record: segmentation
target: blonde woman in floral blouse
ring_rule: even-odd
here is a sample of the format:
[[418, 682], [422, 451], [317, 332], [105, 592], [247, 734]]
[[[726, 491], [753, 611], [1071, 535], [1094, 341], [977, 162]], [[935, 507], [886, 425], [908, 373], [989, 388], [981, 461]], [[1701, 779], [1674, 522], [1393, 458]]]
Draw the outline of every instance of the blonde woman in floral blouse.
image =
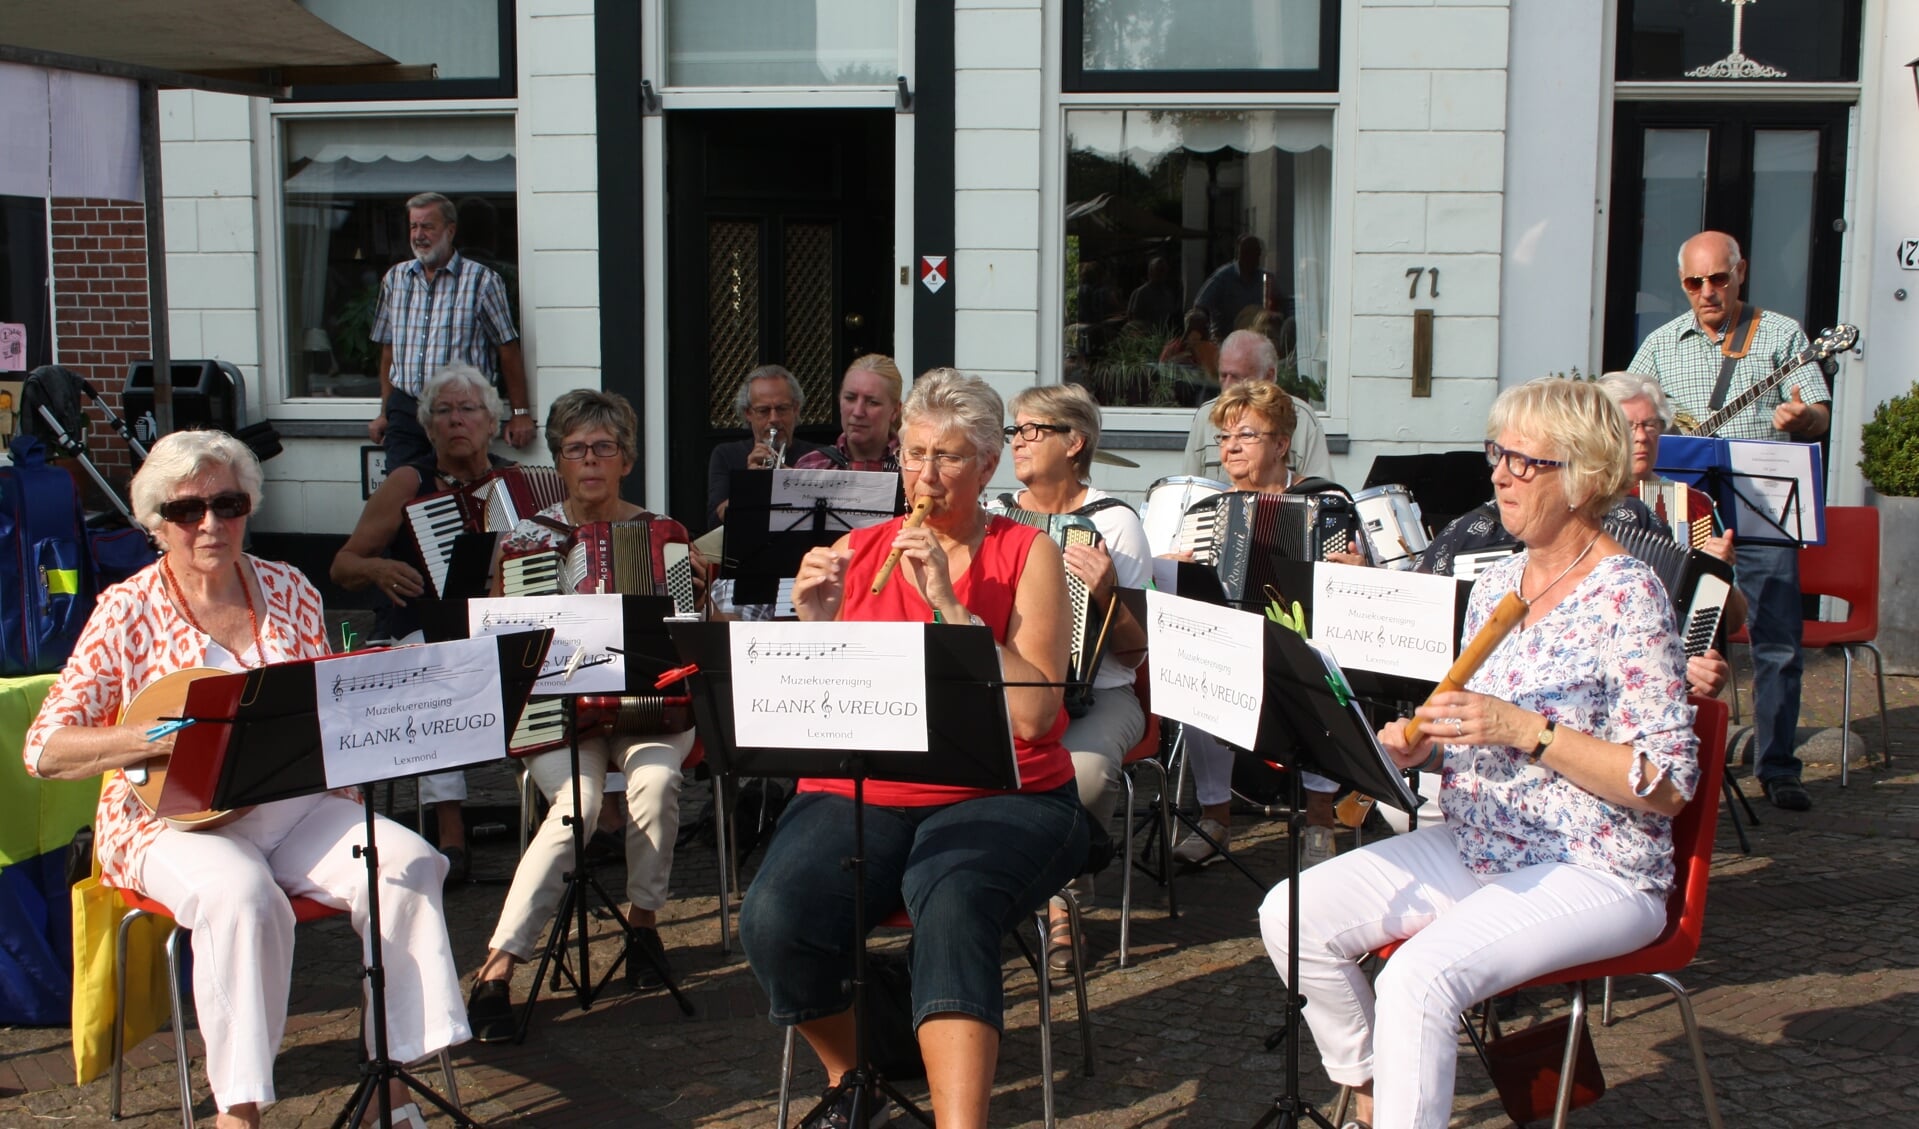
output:
[[[266, 803], [221, 826], [191, 832], [174, 829], [142, 808], [120, 770], [171, 748], [171, 737], [149, 744], [138, 730], [115, 725], [123, 707], [147, 686], [173, 671], [204, 666], [234, 671], [327, 654], [319, 595], [296, 569], [243, 554], [246, 518], [260, 500], [262, 473], [249, 448], [222, 432], [194, 430], [161, 438], [131, 485], [132, 508], [164, 549], [161, 560], [105, 592], [24, 742], [27, 771], [43, 778], [76, 780], [105, 775], [95, 823], [95, 842], [105, 883], [139, 892], [168, 907], [180, 925], [192, 931], [195, 1002], [220, 1129], [260, 1125], [261, 1109], [275, 1100], [273, 1065], [285, 1028], [294, 941], [293, 895], [347, 910], [362, 933], [368, 920], [366, 873], [352, 849], [364, 839], [363, 811], [355, 800], [334, 792]], [[409, 1062], [469, 1038], [439, 895], [447, 861], [415, 834], [381, 818], [377, 822], [387, 974], [389, 1052]], [[394, 1085], [395, 1126], [424, 1125], [403, 1088]]]
[[[1439, 765], [1445, 823], [1380, 841], [1315, 868], [1300, 877], [1300, 994], [1328, 1076], [1356, 1092], [1359, 1127], [1444, 1129], [1452, 1110], [1458, 1015], [1473, 1003], [1553, 970], [1631, 951], [1653, 940], [1665, 924], [1666, 893], [1673, 877], [1671, 821], [1690, 799], [1698, 778], [1691, 709], [1685, 700], [1685, 662], [1668, 600], [1656, 575], [1602, 532], [1601, 518], [1630, 484], [1630, 433], [1623, 414], [1598, 388], [1585, 382], [1546, 378], [1505, 392], [1492, 409], [1487, 448], [1500, 520], [1528, 549], [1480, 574], [1462, 636], [1470, 640], [1505, 593], [1518, 590], [1529, 611], [1462, 691], [1437, 695], [1417, 711], [1423, 732], [1409, 745], [1403, 720], [1381, 730], [1380, 742], [1401, 766]], [[1262, 935], [1278, 968], [1286, 970], [1287, 896], [1282, 885], [1261, 906]], [[1396, 939], [1405, 941], [1371, 986], [1357, 968], [1357, 958]]]

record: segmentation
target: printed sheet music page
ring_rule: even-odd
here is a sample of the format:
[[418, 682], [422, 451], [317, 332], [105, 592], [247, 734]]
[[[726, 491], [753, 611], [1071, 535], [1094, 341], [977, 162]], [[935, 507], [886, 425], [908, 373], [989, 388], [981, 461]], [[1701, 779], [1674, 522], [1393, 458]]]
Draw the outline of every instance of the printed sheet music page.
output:
[[1460, 582], [1448, 577], [1321, 562], [1314, 566], [1314, 610], [1308, 632], [1312, 641], [1330, 651], [1340, 666], [1434, 682], [1442, 679], [1453, 662], [1457, 648], [1454, 609]]
[[476, 638], [535, 628], [553, 628], [554, 636], [533, 695], [623, 694], [627, 686], [623, 608], [620, 595], [577, 594], [558, 596], [530, 596], [475, 599], [468, 603], [469, 633]]
[[497, 644], [483, 638], [352, 653], [314, 663], [316, 698], [327, 787], [338, 788], [448, 769], [504, 756], [506, 739]]
[[733, 703], [737, 745], [744, 747], [922, 752], [928, 751], [924, 624], [914, 623], [848, 622], [822, 623], [742, 622], [731, 625], [729, 639], [733, 672]]
[[1148, 589], [1147, 598], [1151, 700], [1156, 714], [1197, 726], [1231, 744], [1250, 749], [1256, 745], [1264, 686], [1263, 616], [1231, 609]]

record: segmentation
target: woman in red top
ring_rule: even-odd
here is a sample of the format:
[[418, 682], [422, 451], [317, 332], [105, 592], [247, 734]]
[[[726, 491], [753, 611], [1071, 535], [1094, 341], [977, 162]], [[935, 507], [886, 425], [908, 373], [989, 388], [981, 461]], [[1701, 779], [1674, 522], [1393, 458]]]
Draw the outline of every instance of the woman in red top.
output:
[[[985, 1126], [1002, 1022], [1001, 937], [1077, 874], [1085, 859], [1086, 833], [1069, 754], [1060, 742], [1068, 721], [1062, 702], [1069, 633], [1061, 551], [1036, 529], [984, 513], [978, 498], [1000, 459], [1003, 406], [988, 384], [948, 369], [921, 376], [905, 403], [901, 463], [906, 497], [932, 499], [925, 524], [908, 529], [903, 518], [855, 532], [803, 559], [792, 594], [801, 619], [976, 623], [992, 628], [1009, 684], [1005, 691], [1022, 784], [1016, 793], [871, 781], [866, 787], [865, 844], [868, 922], [877, 922], [904, 905], [915, 925], [912, 965], [914, 1019], [937, 1121], [943, 1127]], [[741, 936], [753, 970], [768, 994], [773, 1022], [798, 1025], [833, 1083], [856, 1064], [849, 981], [854, 947], [851, 886], [840, 860], [853, 853], [850, 783], [809, 779], [785, 815], [742, 909]], [[897, 571], [878, 595], [871, 583], [893, 548], [903, 551]], [[808, 1125], [846, 1125], [850, 1095]]]

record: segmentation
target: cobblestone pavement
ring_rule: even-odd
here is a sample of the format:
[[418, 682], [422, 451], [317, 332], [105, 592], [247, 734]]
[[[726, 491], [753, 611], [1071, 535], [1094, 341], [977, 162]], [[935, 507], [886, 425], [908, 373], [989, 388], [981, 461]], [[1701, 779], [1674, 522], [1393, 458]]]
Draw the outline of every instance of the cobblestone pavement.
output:
[[[1884, 768], [1869, 679], [1858, 690], [1850, 788], [1838, 787], [1838, 660], [1810, 661], [1802, 735], [1813, 812], [1785, 814], [1760, 801], [1751, 855], [1742, 854], [1722, 810], [1703, 951], [1681, 978], [1693, 991], [1726, 1124], [1761, 1129], [1825, 1122], [1919, 1125], [1919, 846], [1919, 679], [1889, 679], [1893, 767]], [[1164, 891], [1147, 879], [1136, 885], [1133, 967], [1116, 967], [1118, 881], [1106, 880], [1088, 917], [1097, 959], [1089, 982], [1096, 1074], [1083, 1075], [1071, 992], [1055, 994], [1056, 1087], [1063, 1126], [1249, 1126], [1282, 1086], [1284, 1058], [1262, 1045], [1279, 1020], [1278, 980], [1257, 938], [1254, 914], [1261, 892], [1227, 866], [1216, 866], [1179, 882], [1180, 918], [1168, 919]], [[524, 1046], [467, 1046], [456, 1053], [461, 1093], [472, 1116], [489, 1125], [772, 1125], [778, 1086], [780, 1041], [745, 961], [719, 952], [715, 855], [709, 846], [682, 850], [663, 931], [697, 1016], [685, 1019], [661, 992], [635, 997], [618, 988], [584, 1012], [567, 1000], [543, 999]], [[339, 918], [301, 927], [290, 1025], [276, 1075], [282, 1098], [266, 1117], [271, 1126], [329, 1125], [356, 1081], [355, 944], [346, 923]], [[1609, 1093], [1573, 1118], [1582, 1127], [1704, 1120], [1677, 1009], [1651, 981], [1621, 982], [1616, 1024], [1593, 1030]], [[0, 1030], [0, 1126], [106, 1124], [107, 1082], [75, 1088], [63, 1029]], [[1036, 982], [1015, 947], [1007, 946], [1008, 1027], [992, 1114], [995, 1125], [1040, 1125]], [[450, 892], [448, 914], [462, 969], [476, 968], [515, 855], [510, 836], [476, 841], [475, 882]], [[124, 1125], [145, 1129], [178, 1124], [171, 1035], [162, 1032], [132, 1053]], [[1462, 1054], [1453, 1126], [1508, 1125], [1470, 1048]], [[1277, 876], [1286, 843], [1278, 823], [1242, 818], [1238, 853], [1263, 879]], [[1563, 993], [1541, 990], [1521, 997], [1518, 1022], [1563, 1011]], [[1324, 1103], [1332, 1096], [1308, 1037], [1303, 1052], [1306, 1095]], [[190, 1037], [199, 1118], [212, 1116], [195, 1035]], [[600, 969], [618, 953], [602, 920], [592, 958]], [[795, 1085], [800, 1096], [818, 1092], [818, 1068], [804, 1067]], [[596, 870], [608, 889], [620, 889], [617, 861]], [[504, 774], [475, 795], [505, 802]], [[523, 965], [514, 996], [524, 1000], [533, 973]], [[689, 813], [702, 790], [688, 786]]]

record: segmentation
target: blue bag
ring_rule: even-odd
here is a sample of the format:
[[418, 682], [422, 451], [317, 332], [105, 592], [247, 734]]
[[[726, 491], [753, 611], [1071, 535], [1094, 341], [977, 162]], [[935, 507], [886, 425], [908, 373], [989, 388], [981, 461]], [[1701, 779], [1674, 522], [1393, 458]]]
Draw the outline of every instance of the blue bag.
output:
[[63, 666], [95, 604], [96, 587], [88, 557], [84, 513], [76, 486], [66, 470], [47, 465], [45, 448], [33, 436], [18, 434], [11, 445], [12, 466], [0, 468], [0, 678], [56, 672]]

